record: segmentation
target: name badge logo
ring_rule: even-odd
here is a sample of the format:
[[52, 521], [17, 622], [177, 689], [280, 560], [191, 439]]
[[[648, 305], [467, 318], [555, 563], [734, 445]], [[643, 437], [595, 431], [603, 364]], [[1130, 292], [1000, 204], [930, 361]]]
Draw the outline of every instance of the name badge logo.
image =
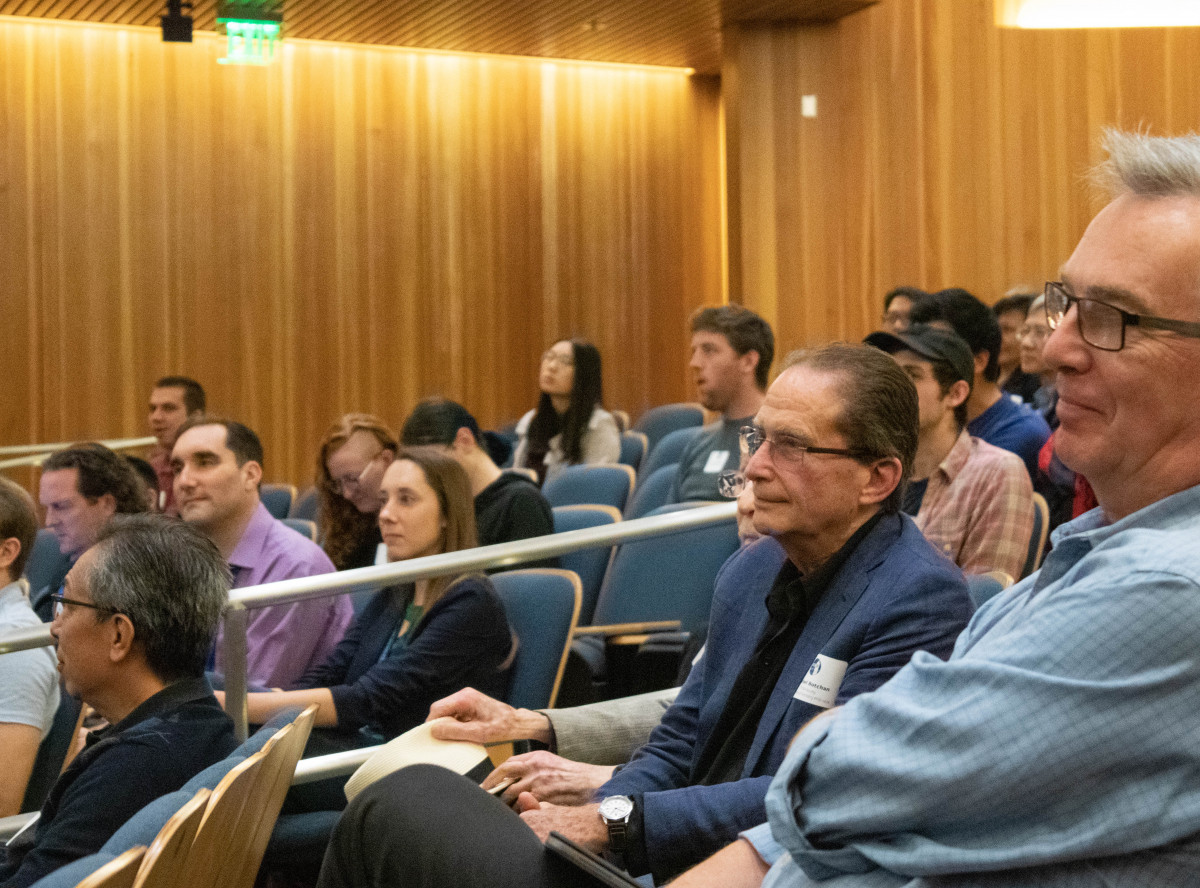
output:
[[813, 662], [793, 696], [800, 701], [823, 708], [830, 708], [835, 705], [838, 692], [848, 666], [847, 662], [819, 654]]
[[721, 472], [725, 467], [728, 461], [730, 453], [724, 450], [711, 452], [702, 471], [707, 474], [713, 474]]

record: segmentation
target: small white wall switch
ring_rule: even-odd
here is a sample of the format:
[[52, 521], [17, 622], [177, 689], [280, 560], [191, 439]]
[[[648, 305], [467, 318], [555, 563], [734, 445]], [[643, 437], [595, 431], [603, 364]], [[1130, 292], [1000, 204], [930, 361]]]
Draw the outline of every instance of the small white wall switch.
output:
[[803, 95], [801, 98], [801, 116], [807, 118], [817, 118], [817, 95]]

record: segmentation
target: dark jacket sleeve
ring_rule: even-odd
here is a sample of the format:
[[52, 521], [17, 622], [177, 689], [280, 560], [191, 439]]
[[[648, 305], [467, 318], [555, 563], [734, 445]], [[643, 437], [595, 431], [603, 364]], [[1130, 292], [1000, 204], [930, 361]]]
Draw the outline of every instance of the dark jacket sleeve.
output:
[[385, 589], [376, 594], [350, 626], [341, 640], [324, 662], [309, 669], [293, 687], [297, 689], [306, 689], [341, 685], [348, 675], [352, 663], [362, 643], [365, 630], [373, 624], [385, 610], [389, 591]]
[[453, 585], [428, 612], [407, 644], [367, 670], [356, 682], [329, 687], [336, 707], [339, 729], [354, 729], [368, 724], [377, 726], [390, 738], [424, 721], [433, 702], [468, 685], [492, 694], [503, 694], [505, 677], [497, 668], [508, 657], [513, 641], [504, 609], [489, 580], [471, 576]]

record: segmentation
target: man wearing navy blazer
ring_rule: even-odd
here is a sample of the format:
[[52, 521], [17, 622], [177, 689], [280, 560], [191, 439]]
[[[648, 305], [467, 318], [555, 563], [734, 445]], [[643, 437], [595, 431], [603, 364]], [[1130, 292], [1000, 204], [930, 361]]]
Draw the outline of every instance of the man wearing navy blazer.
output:
[[[912, 382], [887, 355], [865, 346], [836, 344], [791, 355], [743, 439], [750, 454], [744, 478], [754, 484], [754, 527], [767, 537], [738, 551], [722, 569], [715, 587], [706, 651], [644, 747], [602, 787], [591, 805], [551, 806], [525, 792], [516, 804], [532, 833], [504, 828], [506, 811], [497, 809], [495, 828], [483, 821], [440, 842], [424, 831], [397, 866], [413, 884], [441, 884], [436, 872], [486, 872], [492, 885], [557, 883], [537, 858], [543, 853], [536, 840], [555, 830], [589, 848], [616, 856], [633, 875], [649, 872], [660, 882], [708, 856], [765, 819], [763, 796], [793, 737], [813, 716], [886, 682], [920, 649], [946, 658], [973, 610], [959, 569], [931, 547], [898, 507], [917, 444], [917, 398]], [[375, 817], [398, 798], [428, 798], [429, 787], [404, 786], [404, 770], [363, 794]], [[358, 884], [349, 874], [335, 874], [339, 847], [350, 862], [357, 852], [342, 844], [356, 824], [353, 804], [326, 860], [323, 885]], [[380, 837], [362, 836], [358, 844], [366, 850]], [[465, 833], [480, 837], [464, 844]]]

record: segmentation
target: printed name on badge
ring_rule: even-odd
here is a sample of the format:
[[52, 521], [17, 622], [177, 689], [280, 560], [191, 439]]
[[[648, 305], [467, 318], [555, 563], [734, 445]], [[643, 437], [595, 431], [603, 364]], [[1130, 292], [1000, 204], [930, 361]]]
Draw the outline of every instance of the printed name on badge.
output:
[[794, 698], [823, 708], [829, 708], [835, 705], [838, 692], [848, 666], [847, 662], [819, 654], [816, 658], [794, 694]]
[[721, 472], [725, 467], [729, 458], [729, 451], [722, 450], [711, 452], [702, 471], [707, 474], [713, 474]]

